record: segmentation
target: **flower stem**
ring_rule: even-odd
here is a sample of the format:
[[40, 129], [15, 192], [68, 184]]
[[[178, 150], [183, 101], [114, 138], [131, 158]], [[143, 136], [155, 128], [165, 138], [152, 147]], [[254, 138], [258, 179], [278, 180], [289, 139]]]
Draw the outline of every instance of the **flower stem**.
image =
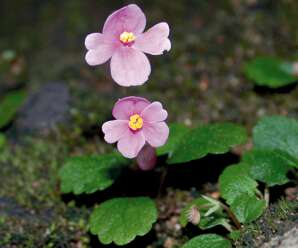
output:
[[227, 213], [230, 218], [233, 222], [237, 228], [237, 229], [241, 229], [241, 225], [240, 223], [234, 214], [230, 209], [229, 207], [222, 203], [221, 204], [221, 205], [223, 208]]
[[232, 226], [228, 223], [226, 222], [225, 221], [222, 225], [230, 232], [234, 231], [233, 230]]
[[168, 170], [168, 166], [164, 167], [163, 167], [161, 176], [160, 181], [159, 187], [158, 190], [157, 198], [160, 198], [161, 196], [162, 190], [164, 183]]
[[262, 193], [262, 192], [257, 189], [256, 190], [256, 194], [262, 199], [264, 199], [264, 197]]
[[268, 186], [265, 186], [264, 193], [264, 198], [266, 203], [266, 207], [270, 206], [269, 205], [270, 199], [270, 194]]

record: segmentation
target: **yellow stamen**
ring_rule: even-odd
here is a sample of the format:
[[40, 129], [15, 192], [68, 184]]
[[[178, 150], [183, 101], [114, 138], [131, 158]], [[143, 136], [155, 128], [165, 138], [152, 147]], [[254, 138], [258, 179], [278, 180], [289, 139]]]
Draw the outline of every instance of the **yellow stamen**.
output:
[[130, 116], [129, 127], [133, 130], [135, 131], [142, 128], [143, 124], [143, 119], [137, 114], [133, 114], [135, 115]]
[[136, 39], [135, 35], [131, 32], [125, 32], [127, 31], [123, 32], [120, 36], [120, 41], [124, 43], [129, 43], [135, 40]]

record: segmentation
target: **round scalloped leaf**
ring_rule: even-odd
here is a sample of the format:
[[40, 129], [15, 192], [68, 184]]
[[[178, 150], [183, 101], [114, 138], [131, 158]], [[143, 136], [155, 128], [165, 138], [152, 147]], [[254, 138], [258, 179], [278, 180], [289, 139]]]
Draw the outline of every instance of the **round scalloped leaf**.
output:
[[203, 234], [205, 235], [200, 235], [190, 240], [185, 244], [181, 247], [184, 248], [230, 248], [232, 247], [230, 241], [218, 235], [214, 234]]
[[243, 160], [248, 166], [250, 176], [255, 179], [265, 183], [269, 186], [280, 185], [284, 184], [288, 182], [287, 173], [291, 168], [294, 164], [281, 153], [277, 151], [267, 150], [254, 150], [249, 152], [245, 153]]
[[190, 129], [185, 126], [185, 125], [177, 123], [174, 123], [169, 126], [170, 130], [169, 137], [167, 142], [164, 146], [157, 148], [157, 154], [158, 156], [167, 154], [171, 155], [174, 149], [177, 144]]
[[154, 201], [147, 197], [138, 197], [134, 198], [115, 198], [107, 201], [99, 205], [92, 213], [90, 219], [90, 229], [92, 234], [97, 235], [100, 241], [104, 244], [109, 244], [113, 242], [118, 245], [124, 245], [134, 240], [136, 236], [143, 236], [151, 230], [153, 224], [157, 219], [157, 210]]
[[287, 63], [276, 58], [266, 57], [258, 57], [251, 61], [245, 65], [244, 71], [247, 77], [254, 81], [257, 85], [266, 86], [272, 88], [276, 88], [284, 86], [296, 82], [298, 78], [292, 74], [292, 63]]
[[17, 111], [23, 103], [26, 95], [24, 91], [15, 91], [6, 95], [0, 102], [0, 128], [1, 128], [8, 124], [12, 119], [16, 113]]
[[211, 124], [196, 128], [194, 128], [184, 134], [182, 139], [176, 144], [174, 149], [167, 162], [171, 164], [186, 162], [193, 160], [199, 159], [209, 154], [220, 154], [228, 152], [231, 147], [241, 144], [245, 143], [247, 138], [247, 134], [245, 129], [241, 126], [235, 124], [229, 123], [217, 123], [215, 124]]
[[244, 163], [239, 163], [241, 164], [232, 165], [227, 167], [220, 176], [219, 179], [219, 184], [220, 190], [222, 197], [229, 203], [227, 204], [232, 204], [237, 197], [245, 193], [249, 195], [254, 195], [256, 191], [257, 186], [257, 182], [249, 176], [248, 166]]
[[108, 154], [97, 156], [83, 156], [73, 157], [68, 160], [59, 171], [59, 175], [61, 179], [61, 191], [65, 193], [73, 192], [75, 194], [88, 193], [92, 193], [98, 190], [103, 190], [112, 185], [114, 181], [118, 176], [121, 170], [124, 165], [128, 165], [129, 160], [125, 159], [117, 153]]
[[260, 120], [253, 130], [253, 141], [255, 149], [270, 150], [278, 150], [283, 152], [291, 156], [293, 161], [295, 161], [295, 167], [298, 167], [298, 122], [297, 120], [282, 116], [271, 116], [269, 117], [265, 117]]
[[243, 223], [247, 223], [251, 222], [255, 220], [262, 215], [262, 214], [266, 207], [266, 203], [265, 200], [261, 200], [259, 199], [254, 195], [242, 194], [235, 199], [231, 205], [231, 209], [239, 221], [239, 222]]

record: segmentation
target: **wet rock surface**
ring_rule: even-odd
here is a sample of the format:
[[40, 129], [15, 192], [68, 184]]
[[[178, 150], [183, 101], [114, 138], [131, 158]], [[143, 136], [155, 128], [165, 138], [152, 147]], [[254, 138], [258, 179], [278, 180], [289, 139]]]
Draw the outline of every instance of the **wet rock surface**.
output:
[[240, 240], [236, 242], [236, 247], [243, 248], [257, 248], [261, 247], [270, 248], [285, 248], [280, 244], [287, 244], [289, 245], [296, 242], [298, 240], [293, 236], [297, 232], [298, 222], [298, 204], [297, 197], [295, 201], [288, 201], [284, 199], [279, 200], [277, 203], [271, 205], [259, 219], [253, 223], [245, 226], [242, 232], [242, 235]]
[[22, 218], [31, 218], [32, 216], [29, 210], [26, 209], [19, 205], [14, 199], [6, 197], [0, 197], [0, 215], [5, 215], [17, 217]]
[[[298, 246], [298, 227], [293, 228], [282, 236], [277, 237], [273, 239], [268, 243], [265, 243], [263, 247], [266, 248], [297, 248]], [[297, 225], [298, 226], [298, 222]]]
[[27, 132], [32, 133], [36, 132], [39, 133], [46, 132], [55, 127], [59, 124], [66, 124], [69, 118], [70, 99], [70, 95], [69, 90], [66, 84], [62, 82], [52, 82], [44, 85], [37, 91], [29, 96], [24, 106], [20, 109], [19, 114], [15, 122], [15, 128], [18, 133], [25, 133]]

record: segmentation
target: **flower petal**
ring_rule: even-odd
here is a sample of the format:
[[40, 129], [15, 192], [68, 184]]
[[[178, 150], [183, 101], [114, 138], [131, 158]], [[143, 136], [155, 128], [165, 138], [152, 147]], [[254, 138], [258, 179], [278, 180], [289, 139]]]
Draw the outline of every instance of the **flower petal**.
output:
[[144, 146], [139, 153], [136, 159], [138, 165], [141, 170], [146, 171], [151, 170], [155, 167], [157, 159], [156, 150], [156, 149], [147, 144], [147, 145]]
[[169, 32], [169, 27], [167, 23], [163, 22], [158, 24], [157, 24], [148, 30], [144, 33], [138, 36], [133, 45], [133, 47], [146, 53], [153, 55], [158, 55], [162, 54], [165, 50], [168, 51], [171, 49], [171, 43], [169, 39], [168, 40]]
[[144, 134], [145, 138], [146, 141], [153, 147], [157, 147], [161, 146], [165, 144], [168, 138], [169, 134], [169, 129], [166, 123], [164, 122], [159, 122], [157, 123], [145, 123], [142, 130]]
[[103, 44], [99, 45], [97, 48], [88, 51], [85, 57], [86, 62], [91, 66], [99, 65], [104, 63], [108, 60], [110, 59], [114, 52], [114, 48], [113, 45]]
[[145, 138], [142, 131], [134, 132], [131, 131], [127, 133], [118, 141], [117, 147], [119, 151], [124, 157], [131, 158], [135, 158], [138, 154], [145, 144]]
[[147, 99], [139, 97], [131, 96], [130, 97], [126, 97], [119, 100], [115, 103], [112, 114], [113, 115], [115, 119], [124, 120], [129, 120], [129, 117], [134, 114], [140, 114], [143, 110], [143, 109], [147, 107], [150, 103]]
[[102, 127], [102, 131], [103, 131], [105, 135], [104, 138], [107, 143], [114, 143], [118, 141], [120, 139], [129, 131], [128, 122], [129, 121], [123, 120], [112, 120], [114, 121], [109, 121], [104, 123]]
[[104, 25], [103, 29], [103, 33], [113, 34], [117, 36], [119, 36], [122, 32], [126, 31], [127, 32], [132, 32], [135, 34], [139, 34], [143, 32], [145, 28], [146, 24], [146, 18], [143, 12], [138, 6], [134, 4], [130, 4], [112, 13], [107, 19]]
[[93, 49], [94, 49], [99, 46], [99, 45], [105, 41], [104, 36], [103, 34], [99, 33], [90, 33], [92, 34], [88, 34], [85, 40], [85, 45], [88, 50]]
[[169, 39], [167, 38], [168, 39], [164, 40], [163, 45], [163, 49], [166, 51], [170, 51], [171, 49], [171, 43]]
[[128, 86], [141, 85], [147, 81], [151, 71], [151, 67], [148, 58], [140, 51], [134, 49], [130, 47], [120, 47], [115, 53], [112, 57], [111, 62], [111, 73], [112, 77], [119, 85], [124, 86]]
[[168, 116], [167, 111], [163, 109], [162, 104], [159, 102], [153, 102], [142, 111], [141, 116], [144, 120], [145, 122], [149, 122], [149, 123], [153, 122], [157, 122], [164, 121], [167, 117]]

